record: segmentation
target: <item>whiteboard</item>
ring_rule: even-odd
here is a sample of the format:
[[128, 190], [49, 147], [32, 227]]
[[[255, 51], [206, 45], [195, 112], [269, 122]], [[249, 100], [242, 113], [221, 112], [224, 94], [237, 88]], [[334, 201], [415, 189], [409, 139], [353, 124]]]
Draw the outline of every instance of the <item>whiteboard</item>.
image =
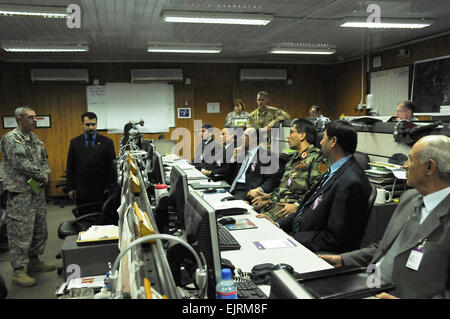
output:
[[89, 112], [94, 112], [97, 116], [97, 129], [107, 129], [107, 118], [106, 105], [105, 86], [93, 85], [95, 86], [87, 86], [86, 90], [87, 102], [87, 108]]
[[175, 127], [174, 86], [166, 83], [147, 83], [143, 84], [131, 83], [106, 83], [105, 86], [87, 86], [88, 110], [96, 113], [98, 118], [98, 129], [108, 129], [108, 133], [123, 133], [124, 126], [130, 121], [139, 121], [143, 119], [145, 123], [143, 127], [138, 126], [140, 133], [153, 133], [168, 132], [170, 127]]
[[409, 80], [409, 66], [404, 67], [380, 71], [370, 73], [370, 93], [373, 94], [373, 109], [377, 111], [379, 116], [394, 116], [395, 114], [396, 107], [401, 101], [408, 100]]

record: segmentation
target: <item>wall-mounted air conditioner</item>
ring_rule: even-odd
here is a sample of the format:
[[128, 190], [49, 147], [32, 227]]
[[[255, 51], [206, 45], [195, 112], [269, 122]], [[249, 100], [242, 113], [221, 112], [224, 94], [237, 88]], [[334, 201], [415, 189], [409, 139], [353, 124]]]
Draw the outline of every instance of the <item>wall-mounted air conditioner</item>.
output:
[[183, 81], [183, 69], [135, 69], [131, 71], [131, 82], [159, 81], [168, 81], [172, 82], [177, 81]]
[[272, 80], [279, 80], [286, 81], [287, 79], [287, 71], [284, 69], [241, 69], [240, 72], [240, 81], [249, 81]]
[[32, 83], [39, 82], [74, 82], [89, 83], [89, 77], [88, 70], [84, 69], [31, 69], [31, 79]]

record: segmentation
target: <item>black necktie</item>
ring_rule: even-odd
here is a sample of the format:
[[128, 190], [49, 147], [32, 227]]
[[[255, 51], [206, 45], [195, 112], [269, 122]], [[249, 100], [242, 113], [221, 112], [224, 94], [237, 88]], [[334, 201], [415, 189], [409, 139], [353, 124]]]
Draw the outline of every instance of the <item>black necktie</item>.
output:
[[88, 153], [92, 153], [94, 149], [93, 146], [93, 140], [92, 136], [88, 136], [87, 147], [87, 149]]

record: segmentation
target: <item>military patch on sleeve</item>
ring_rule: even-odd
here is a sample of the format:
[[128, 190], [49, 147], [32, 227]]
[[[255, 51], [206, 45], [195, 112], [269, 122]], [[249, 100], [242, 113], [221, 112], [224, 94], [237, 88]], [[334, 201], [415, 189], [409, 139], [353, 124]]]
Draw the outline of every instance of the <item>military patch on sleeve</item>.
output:
[[318, 168], [317, 168], [320, 173], [323, 173], [327, 171], [327, 165], [322, 163], [318, 165]]
[[18, 144], [22, 144], [22, 142], [20, 140], [16, 139], [15, 140]]
[[308, 152], [304, 151], [306, 152], [304, 152], [301, 154], [301, 158], [304, 159], [308, 156]]

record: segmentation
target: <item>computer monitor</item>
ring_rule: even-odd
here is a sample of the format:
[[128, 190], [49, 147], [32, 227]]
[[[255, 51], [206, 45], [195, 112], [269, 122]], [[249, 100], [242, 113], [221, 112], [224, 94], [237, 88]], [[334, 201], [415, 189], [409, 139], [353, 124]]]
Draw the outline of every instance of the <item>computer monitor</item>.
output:
[[208, 298], [215, 298], [215, 286], [217, 281], [221, 279], [221, 259], [218, 240], [217, 223], [215, 210], [195, 192], [188, 192], [185, 207], [185, 232], [187, 241], [200, 253], [205, 257], [208, 270]]
[[175, 209], [177, 217], [177, 226], [184, 229], [184, 212], [188, 191], [188, 185], [187, 174], [175, 164], [172, 168], [170, 176], [170, 200], [171, 204]]
[[164, 168], [163, 164], [162, 157], [156, 150], [155, 152], [154, 150], [152, 159], [151, 172], [149, 177], [152, 182], [162, 184], [166, 184]]

